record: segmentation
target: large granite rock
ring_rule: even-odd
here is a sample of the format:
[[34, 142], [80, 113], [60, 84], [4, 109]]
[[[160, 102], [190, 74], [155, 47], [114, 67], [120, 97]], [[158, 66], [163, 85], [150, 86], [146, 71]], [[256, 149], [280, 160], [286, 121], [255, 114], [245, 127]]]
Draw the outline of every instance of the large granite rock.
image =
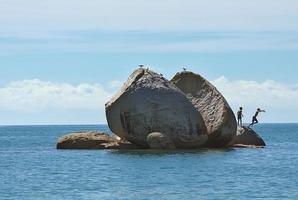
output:
[[237, 134], [233, 141], [233, 146], [236, 147], [265, 147], [266, 145], [263, 139], [252, 129], [245, 127], [238, 127], [237, 132]]
[[139, 148], [139, 147], [128, 142], [124, 141], [117, 140], [116, 138], [108, 135], [107, 134], [95, 131], [90, 131], [92, 132], [78, 132], [69, 134], [64, 136], [59, 139], [57, 145], [57, 149], [135, 149]]
[[201, 76], [197, 74], [191, 72], [185, 71], [186, 72], [177, 73], [171, 81], [186, 94], [189, 99], [196, 108], [201, 114], [203, 118], [206, 125], [209, 139], [205, 146], [209, 147], [224, 147], [228, 145], [233, 139], [236, 134], [237, 129], [237, 125], [234, 113], [221, 93], [209, 82]]
[[149, 147], [147, 140], [147, 136], [151, 133], [156, 132], [160, 132], [166, 137], [171, 139], [176, 148], [196, 148], [201, 146], [206, 142], [208, 137], [204, 121], [201, 115], [198, 111], [181, 91], [173, 84], [158, 74], [145, 68], [140, 68], [134, 71], [122, 88], [106, 105], [106, 115], [109, 127], [116, 135], [129, 141], [134, 144], [140, 145], [144, 147]]

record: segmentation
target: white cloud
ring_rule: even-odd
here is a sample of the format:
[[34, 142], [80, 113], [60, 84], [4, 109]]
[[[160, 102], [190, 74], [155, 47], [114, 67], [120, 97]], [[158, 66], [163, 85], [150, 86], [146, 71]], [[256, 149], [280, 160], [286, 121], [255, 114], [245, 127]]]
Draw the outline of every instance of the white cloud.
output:
[[[104, 105], [121, 85], [119, 81], [112, 81], [106, 87], [112, 86], [113, 91], [106, 90], [101, 85], [84, 83], [78, 85], [74, 85], [65, 83], [56, 83], [37, 80], [24, 80], [22, 81], [16, 81], [0, 87], [0, 118], [1, 124], [16, 124], [20, 123], [35, 124], [57, 124], [55, 123], [64, 124], [76, 123], [80, 124], [87, 123], [106, 123], [105, 116]], [[263, 121], [270, 122], [297, 122], [298, 104], [294, 101], [298, 99], [298, 85], [288, 85], [269, 80], [263, 82], [247, 81], [242, 80], [236, 81], [230, 81], [223, 76], [211, 82], [221, 91], [228, 101], [232, 108], [236, 110], [240, 106], [245, 107], [246, 116], [246, 120], [250, 121], [250, 116], [258, 106], [269, 111], [264, 115], [262, 115]]]
[[112, 80], [114, 81], [110, 81], [108, 84], [109, 88], [112, 89], [119, 89], [122, 85], [124, 83], [118, 80]]
[[37, 79], [33, 80], [27, 80], [11, 82], [11, 83], [1, 88], [0, 89], [0, 109], [4, 110], [8, 110], [29, 112], [42, 112], [55, 109], [58, 110], [87, 109], [102, 110], [104, 107], [104, 105], [108, 100], [111, 97], [112, 93], [107, 92], [101, 85], [97, 84], [90, 84], [84, 83], [77, 85], [73, 85], [65, 83], [56, 83], [41, 81]]
[[[298, 120], [297, 116], [298, 110], [298, 106], [296, 101], [298, 98], [298, 90], [297, 85], [288, 85], [271, 80], [269, 80], [262, 82], [240, 80], [236, 81], [230, 81], [224, 77], [221, 77], [211, 82], [222, 92], [222, 93], [230, 104], [232, 108], [236, 110], [241, 106], [245, 107], [248, 113], [248, 115], [252, 115], [255, 110], [259, 107], [268, 111], [268, 112], [264, 117], [265, 121], [270, 122], [297, 122]], [[250, 120], [249, 116], [246, 120]]]
[[298, 99], [298, 90], [296, 85], [286, 85], [275, 81], [269, 80], [263, 82], [247, 81], [242, 80], [236, 81], [230, 81], [224, 77], [221, 77], [211, 82], [226, 96], [230, 103], [241, 105], [241, 104], [254, 105], [252, 106], [260, 105], [268, 107], [280, 108], [289, 107], [298, 109], [297, 103], [292, 100]]

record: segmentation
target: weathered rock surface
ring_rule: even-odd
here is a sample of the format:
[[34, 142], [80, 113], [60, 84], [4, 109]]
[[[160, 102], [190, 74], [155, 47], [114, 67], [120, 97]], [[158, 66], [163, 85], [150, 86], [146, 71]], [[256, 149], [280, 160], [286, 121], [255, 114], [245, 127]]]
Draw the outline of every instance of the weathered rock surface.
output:
[[153, 149], [174, 149], [176, 148], [174, 144], [170, 138], [163, 134], [158, 132], [156, 132], [149, 134], [147, 137], [147, 142], [150, 148]]
[[233, 139], [236, 134], [237, 129], [237, 125], [234, 113], [223, 96], [212, 84], [202, 77], [200, 75], [189, 72], [185, 72], [177, 73], [171, 81], [186, 94], [189, 99], [196, 108], [201, 114], [203, 118], [206, 125], [209, 139], [205, 146], [209, 147], [224, 147], [230, 143]]
[[196, 148], [202, 146], [208, 139], [205, 123], [201, 115], [187, 98], [184, 93], [173, 84], [161, 76], [147, 69], [140, 68], [134, 71], [122, 88], [106, 105], [106, 114], [109, 127], [116, 135], [129, 141], [134, 144], [140, 145], [144, 147], [150, 147], [147, 141], [147, 137], [150, 133], [159, 132], [171, 139], [176, 148]]
[[233, 141], [233, 146], [236, 147], [265, 147], [266, 145], [263, 139], [253, 130], [249, 128], [245, 127], [238, 127], [237, 132], [237, 134]]
[[91, 132], [80, 132], [72, 133], [62, 137], [58, 140], [57, 147], [57, 149], [138, 149], [139, 147], [128, 142], [122, 141], [120, 141], [109, 135], [104, 133], [93, 131]]

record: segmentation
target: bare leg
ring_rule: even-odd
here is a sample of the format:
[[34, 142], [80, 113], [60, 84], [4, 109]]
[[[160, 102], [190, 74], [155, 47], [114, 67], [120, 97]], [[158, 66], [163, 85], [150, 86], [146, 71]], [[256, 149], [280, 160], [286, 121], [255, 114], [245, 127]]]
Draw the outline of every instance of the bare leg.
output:
[[258, 121], [255, 117], [252, 122], [249, 126], [249, 127], [254, 125], [255, 124], [259, 123], [258, 122]]
[[254, 125], [254, 118], [252, 122], [248, 127], [249, 128]]

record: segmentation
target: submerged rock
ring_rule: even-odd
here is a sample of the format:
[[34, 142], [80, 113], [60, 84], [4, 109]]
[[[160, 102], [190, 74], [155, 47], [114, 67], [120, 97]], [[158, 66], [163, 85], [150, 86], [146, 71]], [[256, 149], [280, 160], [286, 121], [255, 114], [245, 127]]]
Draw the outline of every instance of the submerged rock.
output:
[[149, 134], [147, 137], [147, 142], [150, 148], [153, 149], [174, 149], [176, 148], [174, 144], [170, 138], [163, 134], [158, 132], [156, 132]]
[[233, 141], [233, 146], [236, 147], [265, 147], [266, 145], [263, 139], [252, 129], [245, 127], [238, 127], [237, 132], [237, 134]]
[[234, 113], [221, 93], [209, 82], [201, 76], [192, 72], [186, 72], [177, 73], [171, 81], [179, 88], [184, 92], [195, 107], [201, 114], [203, 118], [206, 125], [209, 139], [205, 146], [209, 147], [224, 147], [228, 145], [233, 139], [236, 134], [237, 129], [237, 125]]
[[78, 132], [69, 134], [64, 136], [59, 139], [57, 145], [57, 149], [135, 149], [139, 148], [139, 147], [128, 142], [122, 141], [120, 141], [109, 135], [104, 133], [95, 131], [90, 131], [92, 132]]
[[173, 84], [158, 74], [145, 68], [140, 68], [134, 71], [122, 88], [106, 105], [106, 115], [109, 127], [116, 135], [129, 141], [134, 144], [140, 145], [144, 147], [149, 147], [147, 140], [149, 133], [158, 132], [171, 139], [176, 148], [196, 148], [202, 146], [208, 139], [205, 123], [201, 115], [198, 111], [181, 91]]

